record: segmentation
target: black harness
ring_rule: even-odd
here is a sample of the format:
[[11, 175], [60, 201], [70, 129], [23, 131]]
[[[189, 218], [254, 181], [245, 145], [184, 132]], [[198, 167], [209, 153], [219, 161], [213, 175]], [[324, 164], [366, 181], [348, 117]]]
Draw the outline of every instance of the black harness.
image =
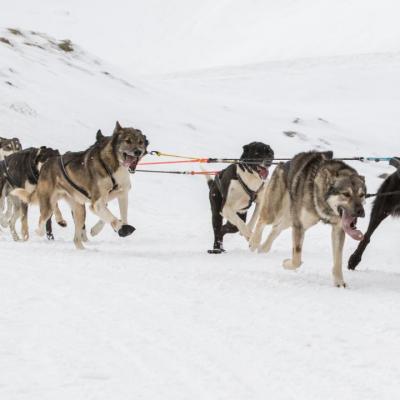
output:
[[[69, 176], [65, 168], [68, 163], [64, 164], [63, 155], [59, 156], [59, 164], [64, 177], [70, 185], [84, 196], [90, 200], [91, 198], [90, 194], [83, 188], [77, 185]], [[100, 163], [107, 173], [111, 180], [112, 184], [113, 185], [111, 191], [110, 189], [110, 193], [118, 188], [118, 186], [112, 173], [108, 167], [104, 162], [100, 156], [99, 155], [99, 159]]]
[[[30, 178], [28, 175], [28, 179], [31, 178], [32, 182], [32, 183], [36, 185], [38, 182], [39, 176], [39, 172], [34, 162], [33, 163], [31, 159], [29, 161], [29, 166]], [[31, 157], [32, 159], [32, 156]]]
[[252, 190], [248, 187], [240, 176], [241, 175], [237, 174], [236, 178], [242, 187], [243, 189], [249, 197], [249, 202], [245, 210], [247, 210], [251, 207], [252, 203], [256, 200], [258, 193], [260, 192], [264, 185], [264, 183], [261, 184], [259, 188], [255, 191]]
[[[244, 208], [244, 210], [248, 210], [256, 199], [259, 192], [260, 192], [264, 185], [264, 183], [263, 182], [256, 192], [254, 191], [249, 188], [240, 176], [236, 171], [234, 177], [233, 175], [231, 179], [236, 180], [238, 181], [242, 188], [249, 197], [249, 201], [248, 205]], [[223, 192], [220, 176], [222, 174], [220, 173], [215, 176], [214, 182], [216, 183], [216, 184], [220, 193], [222, 194]], [[251, 173], [254, 171], [245, 167], [241, 169], [246, 170]]]
[[1, 162], [0, 163], [1, 167], [6, 178], [10, 185], [15, 188], [18, 187], [11, 175], [7, 164], [6, 158], [3, 158], [5, 159]]

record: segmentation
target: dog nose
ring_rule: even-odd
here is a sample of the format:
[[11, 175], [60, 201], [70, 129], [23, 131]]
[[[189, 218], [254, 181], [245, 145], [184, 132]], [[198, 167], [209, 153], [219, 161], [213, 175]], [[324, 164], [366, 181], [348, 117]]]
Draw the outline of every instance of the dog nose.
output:
[[134, 152], [134, 154], [136, 157], [140, 157], [142, 155], [142, 151], [138, 149], [137, 148]]
[[364, 208], [360, 205], [361, 206], [357, 206], [356, 209], [356, 213], [357, 217], [365, 217], [365, 213]]

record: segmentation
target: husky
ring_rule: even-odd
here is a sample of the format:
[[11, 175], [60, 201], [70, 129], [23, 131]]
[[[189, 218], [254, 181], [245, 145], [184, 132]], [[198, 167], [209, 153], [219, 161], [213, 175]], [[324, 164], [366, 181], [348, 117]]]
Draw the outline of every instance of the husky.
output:
[[[44, 233], [44, 227], [45, 223], [53, 211], [58, 200], [65, 199], [71, 208], [75, 227], [74, 244], [77, 249], [84, 249], [83, 243], [85, 216], [85, 203], [89, 203], [91, 211], [107, 223], [122, 237], [132, 234], [135, 228], [127, 223], [128, 201], [128, 193], [131, 187], [129, 174], [134, 172], [139, 161], [147, 152], [147, 139], [140, 130], [128, 127], [124, 128], [117, 122], [112, 136], [104, 137], [86, 150], [78, 152], [69, 152], [51, 160], [43, 166], [36, 190], [32, 195], [28, 196], [21, 191], [16, 191], [17, 195], [27, 202], [39, 202], [40, 210], [39, 224], [37, 232], [41, 237]], [[121, 220], [114, 216], [108, 208], [107, 203], [114, 198], [118, 199], [121, 212]]]
[[[20, 240], [15, 228], [16, 221], [21, 217], [21, 234], [24, 241], [28, 240], [29, 236], [27, 217], [28, 206], [20, 201], [17, 197], [13, 196], [12, 193], [16, 188], [20, 188], [28, 193], [32, 193], [35, 189], [41, 169], [45, 162], [51, 158], [59, 155], [59, 151], [43, 146], [39, 148], [28, 148], [7, 156], [3, 161], [0, 161], [0, 192], [4, 194], [11, 203], [12, 207], [8, 210], [6, 214], [1, 216], [1, 222], [4, 227], [9, 226], [13, 239], [16, 241]], [[57, 222], [64, 227], [66, 224], [57, 205], [56, 208], [56, 216]], [[47, 229], [48, 238], [53, 238], [51, 230], [51, 224], [48, 222]]]
[[[209, 189], [209, 197], [212, 214], [212, 223], [214, 234], [214, 240], [213, 249], [207, 252], [211, 254], [219, 254], [225, 251], [223, 247], [223, 238], [225, 234], [238, 232], [248, 240], [249, 240], [255, 222], [258, 215], [260, 195], [264, 187], [264, 183], [268, 176], [269, 170], [275, 154], [269, 145], [259, 142], [253, 142], [243, 146], [243, 152], [239, 163], [231, 165], [220, 172], [214, 179], [207, 177]], [[255, 201], [256, 207], [254, 213], [248, 225], [246, 225], [247, 212]], [[227, 221], [223, 225], [223, 219]]]
[[[357, 218], [365, 216], [364, 206], [366, 192], [365, 179], [352, 168], [342, 161], [334, 160], [332, 152], [319, 152], [313, 151], [298, 154], [289, 163], [280, 163], [275, 169], [265, 193], [258, 220], [253, 234], [249, 242], [251, 250], [257, 249], [261, 252], [268, 252], [273, 242], [284, 229], [292, 227], [292, 258], [283, 261], [283, 267], [289, 269], [297, 269], [302, 263], [302, 250], [305, 231], [320, 221], [332, 225], [333, 271], [334, 286], [345, 287], [342, 270], [342, 253], [346, 233], [355, 240], [362, 240], [363, 234], [356, 228]], [[259, 247], [264, 227], [272, 223], [272, 229], [266, 241]]]
[[0, 161], [4, 160], [5, 157], [16, 152], [20, 151], [22, 148], [21, 144], [18, 138], [14, 138], [10, 139], [0, 137]]
[[[105, 222], [101, 219], [91, 228], [90, 232], [92, 236], [95, 236], [99, 234], [104, 227], [105, 226]], [[102, 131], [100, 129], [97, 131], [96, 138], [96, 142], [97, 144], [101, 144], [105, 142], [105, 141], [111, 137], [103, 135]], [[146, 137], [147, 136], [144, 136], [145, 140], [145, 146], [146, 150], [145, 154], [147, 154], [147, 148], [149, 144], [149, 142]], [[122, 213], [121, 207], [121, 203], [119, 203], [120, 209], [120, 213]], [[130, 170], [131, 174], [135, 171]]]
[[366, 232], [363, 239], [359, 244], [357, 248], [350, 258], [348, 263], [348, 267], [350, 270], [354, 270], [361, 260], [364, 252], [369, 243], [373, 233], [384, 219], [389, 216], [400, 217], [400, 157], [394, 157], [390, 162], [391, 165], [397, 168], [397, 171], [387, 177], [378, 190], [377, 195], [372, 207], [370, 221]]
[[[21, 144], [18, 138], [7, 139], [7, 138], [0, 137], [0, 161], [3, 161], [5, 157], [21, 150], [22, 148]], [[7, 198], [7, 208], [5, 211], [5, 205], [6, 195], [0, 190], [0, 223], [3, 227], [7, 227], [9, 218], [11, 217], [13, 204], [11, 198]]]

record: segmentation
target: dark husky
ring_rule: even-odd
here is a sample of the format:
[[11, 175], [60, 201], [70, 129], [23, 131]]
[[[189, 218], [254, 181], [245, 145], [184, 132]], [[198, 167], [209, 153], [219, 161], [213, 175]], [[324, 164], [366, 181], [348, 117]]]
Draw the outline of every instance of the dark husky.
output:
[[[0, 137], [0, 161], [4, 160], [5, 157], [21, 150], [22, 148], [21, 144], [18, 138], [14, 138], [10, 139]], [[5, 193], [0, 191], [0, 223], [3, 227], [7, 227], [9, 218], [11, 217], [13, 205], [11, 198], [7, 198], [7, 208], [5, 211], [5, 203], [6, 197]]]
[[[263, 188], [264, 182], [267, 178], [269, 169], [274, 157], [274, 153], [270, 146], [260, 142], [253, 142], [243, 147], [243, 152], [240, 163], [231, 165], [220, 172], [214, 179], [208, 178], [208, 183], [210, 191], [209, 196], [212, 214], [212, 222], [214, 234], [214, 242], [213, 249], [208, 253], [217, 254], [224, 252], [223, 243], [223, 238], [225, 234], [238, 232], [248, 240], [257, 217], [258, 213], [259, 195]], [[255, 201], [256, 203], [256, 208], [249, 224], [246, 224], [247, 211]], [[223, 225], [223, 217], [228, 221]]]
[[[37, 200], [40, 206], [40, 214], [38, 234], [43, 236], [44, 230], [44, 224], [52, 213], [56, 203], [59, 199], [63, 198], [67, 201], [71, 208], [75, 225], [74, 244], [79, 249], [83, 249], [82, 239], [85, 220], [85, 203], [90, 203], [90, 209], [102, 220], [110, 224], [115, 231], [121, 236], [131, 235], [135, 228], [127, 223], [128, 199], [128, 192], [131, 186], [129, 172], [134, 172], [139, 161], [146, 153], [146, 138], [141, 131], [133, 128], [124, 128], [117, 122], [112, 136], [103, 138], [85, 151], [77, 152], [69, 152], [46, 163], [42, 170], [34, 196], [27, 196], [22, 191], [17, 192], [19, 196], [29, 202]], [[116, 218], [107, 207], [107, 203], [114, 198], [118, 199], [121, 212], [121, 219]]]
[[391, 160], [390, 164], [398, 169], [388, 177], [387, 177], [380, 187], [373, 205], [371, 213], [369, 225], [363, 239], [359, 244], [356, 250], [349, 259], [348, 266], [349, 269], [354, 270], [361, 260], [364, 252], [369, 243], [373, 233], [384, 219], [389, 216], [398, 217], [400, 216], [400, 158], [395, 157]]
[[[299, 154], [287, 163], [278, 165], [264, 194], [264, 200], [256, 227], [250, 242], [250, 246], [252, 250], [258, 249], [263, 252], [268, 252], [273, 242], [282, 230], [292, 227], [292, 258], [284, 261], [283, 266], [289, 269], [296, 269], [302, 264], [301, 258], [304, 235], [306, 230], [320, 221], [332, 225], [332, 245], [334, 257], [333, 277], [335, 286], [345, 286], [342, 271], [342, 252], [346, 233], [356, 240], [362, 240], [362, 233], [356, 229], [357, 218], [365, 215], [363, 205], [365, 198], [366, 190], [364, 177], [360, 176], [355, 170], [343, 162], [332, 159], [333, 152], [309, 152]], [[273, 225], [271, 233], [264, 244], [259, 247], [263, 229], [268, 223]]]
[[[29, 148], [10, 155], [0, 162], [0, 192], [4, 194], [11, 201], [12, 207], [9, 214], [2, 215], [1, 222], [3, 226], [9, 226], [14, 240], [19, 240], [18, 234], [16, 233], [15, 226], [16, 221], [21, 218], [21, 230], [23, 240], [27, 240], [29, 237], [27, 218], [27, 204], [22, 203], [19, 199], [11, 194], [14, 189], [20, 188], [28, 193], [32, 193], [35, 189], [38, 181], [40, 171], [44, 163], [51, 158], [59, 155], [59, 151], [43, 146], [39, 148]], [[56, 217], [57, 221], [60, 225], [65, 226], [65, 222], [62, 217], [57, 205], [56, 206]], [[48, 238], [53, 238], [51, 230], [51, 222], [49, 221], [47, 227], [47, 232]]]

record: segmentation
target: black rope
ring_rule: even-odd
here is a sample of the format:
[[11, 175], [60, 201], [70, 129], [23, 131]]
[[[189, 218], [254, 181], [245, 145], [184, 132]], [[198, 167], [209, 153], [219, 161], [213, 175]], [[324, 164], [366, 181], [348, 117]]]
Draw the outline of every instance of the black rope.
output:
[[380, 193], [368, 194], [365, 196], [366, 198], [377, 197], [387, 196], [400, 194], [400, 190], [396, 191]]

